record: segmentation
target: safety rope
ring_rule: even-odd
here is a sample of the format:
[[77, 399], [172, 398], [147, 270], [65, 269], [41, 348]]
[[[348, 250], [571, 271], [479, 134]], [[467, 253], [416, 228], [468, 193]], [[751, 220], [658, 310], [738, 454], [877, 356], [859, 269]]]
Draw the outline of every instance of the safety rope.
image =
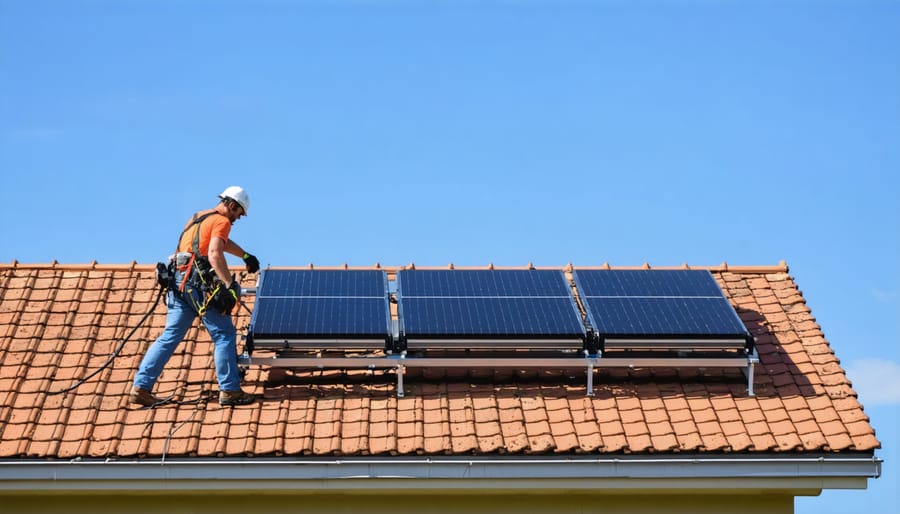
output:
[[153, 304], [150, 309], [142, 318], [126, 337], [120, 342], [118, 346], [102, 366], [85, 377], [79, 380], [73, 385], [58, 391], [48, 391], [45, 393], [49, 396], [61, 394], [74, 390], [110, 366], [121, 352], [125, 345], [155, 310], [158, 305], [160, 300], [166, 291], [166, 287], [162, 287]]
[[[168, 287], [161, 287], [157, 296], [152, 306], [119, 344], [103, 365], [71, 386], [57, 391], [45, 391], [46, 396], [53, 396], [73, 391], [110, 366], [119, 355], [127, 343], [152, 314], [159, 304], [160, 300], [167, 291]], [[200, 397], [192, 400], [175, 400], [175, 395], [162, 399], [146, 407], [153, 408], [160, 406], [172, 404], [179, 405], [199, 404], [207, 401], [206, 395], [201, 393]], [[190, 297], [193, 306], [200, 317], [204, 314], [212, 297], [221, 288], [220, 283], [212, 294], [208, 295], [204, 305], [200, 306], [194, 299], [194, 295], [189, 293], [185, 296]], [[237, 297], [237, 301], [248, 313], [252, 314], [251, 310]], [[205, 328], [205, 324], [201, 321], [200, 326]]]

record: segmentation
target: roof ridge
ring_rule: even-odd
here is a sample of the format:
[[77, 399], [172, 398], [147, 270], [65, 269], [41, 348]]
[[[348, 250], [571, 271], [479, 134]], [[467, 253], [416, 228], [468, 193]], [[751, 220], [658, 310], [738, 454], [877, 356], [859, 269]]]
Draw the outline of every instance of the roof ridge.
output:
[[[712, 272], [759, 273], [789, 272], [789, 267], [783, 259], [776, 265], [731, 265], [726, 262], [716, 265], [690, 265], [686, 263], [676, 266], [652, 266], [646, 262], [640, 265], [614, 265], [607, 264], [588, 266], [577, 266], [570, 264], [555, 266], [536, 266], [530, 262], [526, 265], [510, 266], [499, 266], [492, 263], [480, 266], [459, 266], [452, 263], [442, 266], [419, 266], [413, 263], [397, 266], [384, 266], [378, 262], [369, 266], [351, 266], [346, 263], [332, 266], [321, 266], [310, 263], [304, 266], [275, 266], [271, 269], [362, 270], [377, 270], [394, 271], [411, 269], [428, 270], [445, 270], [449, 269], [462, 270], [565, 270], [580, 269], [639, 270], [643, 269], [664, 270], [690, 269], [697, 270], [708, 270]], [[9, 263], [0, 263], [0, 269], [47, 269], [77, 271], [91, 270], [106, 271], [154, 271], [156, 264], [140, 264], [134, 260], [129, 263], [112, 263], [100, 264], [95, 260], [89, 263], [68, 263], [62, 264], [55, 260], [48, 263], [24, 263], [14, 260]]]
[[0, 269], [50, 269], [68, 271], [82, 271], [87, 270], [110, 271], [120, 271], [124, 270], [135, 271], [140, 271], [155, 270], [156, 264], [140, 264], [134, 260], [129, 263], [118, 263], [100, 264], [95, 260], [89, 263], [60, 263], [55, 259], [48, 263], [22, 263], [16, 260], [9, 263], [0, 263]]

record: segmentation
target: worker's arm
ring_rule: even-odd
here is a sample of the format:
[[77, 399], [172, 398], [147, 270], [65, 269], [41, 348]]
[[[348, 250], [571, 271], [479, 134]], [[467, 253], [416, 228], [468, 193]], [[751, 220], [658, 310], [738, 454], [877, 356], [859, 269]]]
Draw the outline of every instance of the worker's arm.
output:
[[258, 259], [244, 250], [240, 245], [229, 239], [226, 243], [225, 247], [225, 251], [241, 258], [245, 263], [247, 271], [251, 273], [255, 273], [259, 271], [260, 265]]
[[229, 239], [225, 244], [224, 251], [231, 254], [243, 259], [244, 256], [247, 252], [233, 240]]
[[232, 281], [232, 277], [229, 272], [224, 252], [235, 253], [230, 250], [229, 245], [233, 245], [239, 249], [236, 244], [224, 240], [218, 237], [212, 237], [209, 246], [209, 261], [218, 278], [226, 285], [230, 285]]

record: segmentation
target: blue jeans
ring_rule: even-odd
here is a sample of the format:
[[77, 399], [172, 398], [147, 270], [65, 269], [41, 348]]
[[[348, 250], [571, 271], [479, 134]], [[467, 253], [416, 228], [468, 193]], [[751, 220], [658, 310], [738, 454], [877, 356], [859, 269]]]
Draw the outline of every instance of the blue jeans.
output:
[[[196, 305], [202, 305], [202, 293], [189, 282], [183, 292], [177, 290], [169, 292], [167, 296], [167, 314], [165, 330], [150, 347], [141, 362], [134, 380], [134, 386], [151, 391], [162, 370], [178, 346], [198, 315]], [[219, 388], [224, 391], [236, 391], [240, 389], [240, 375], [237, 364], [236, 330], [230, 316], [211, 309], [206, 311], [201, 319], [208, 331], [214, 343], [214, 357]], [[180, 285], [185, 273], [178, 271], [176, 275], [176, 283]]]

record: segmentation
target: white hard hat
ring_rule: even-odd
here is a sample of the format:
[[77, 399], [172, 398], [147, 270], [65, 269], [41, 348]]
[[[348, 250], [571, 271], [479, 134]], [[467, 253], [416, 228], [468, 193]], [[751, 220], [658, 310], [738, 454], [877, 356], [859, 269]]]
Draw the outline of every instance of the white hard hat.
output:
[[228, 186], [219, 196], [219, 198], [224, 200], [229, 199], [233, 200], [239, 204], [243, 209], [246, 216], [249, 212], [250, 201], [249, 196], [244, 189], [238, 186]]

